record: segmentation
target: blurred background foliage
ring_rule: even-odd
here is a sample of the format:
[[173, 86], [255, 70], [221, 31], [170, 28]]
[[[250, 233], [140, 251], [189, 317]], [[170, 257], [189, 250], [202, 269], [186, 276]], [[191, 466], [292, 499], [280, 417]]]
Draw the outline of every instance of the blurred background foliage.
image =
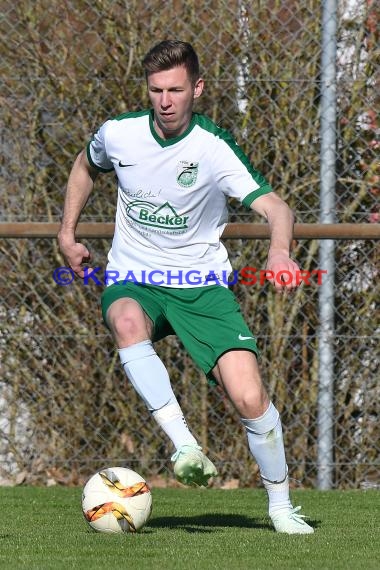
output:
[[[312, 223], [319, 221], [321, 2], [314, 0], [259, 1], [101, 0], [1, 1], [0, 33], [1, 113], [2, 117], [0, 211], [1, 221], [60, 221], [67, 176], [75, 157], [106, 118], [148, 106], [141, 61], [148, 48], [164, 38], [177, 38], [192, 42], [199, 55], [206, 88], [195, 108], [232, 132], [253, 163], [296, 212], [297, 222]], [[2, 433], [0, 479], [4, 484], [19, 482], [75, 484], [106, 463], [122, 463], [137, 468], [159, 484], [171, 484], [170, 444], [164, 439], [126, 381], [108, 332], [101, 321], [99, 306], [100, 286], [78, 282], [59, 288], [51, 278], [54, 268], [65, 265], [54, 239], [2, 239], [0, 245], [2, 263], [0, 325], [0, 429]], [[372, 485], [378, 473], [379, 442], [376, 373], [378, 363], [376, 317], [378, 254], [374, 241], [337, 241], [336, 260], [335, 406], [336, 413], [334, 486], [355, 487]], [[271, 395], [282, 413], [293, 485], [314, 485], [316, 474], [316, 423], [318, 380], [317, 329], [318, 284], [315, 277], [309, 286], [300, 287], [292, 298], [277, 297], [268, 286], [233, 286], [246, 317], [260, 344], [262, 370]], [[379, 6], [374, 1], [360, 0], [354, 3], [338, 1], [337, 93], [338, 97], [336, 222], [378, 223], [379, 186]], [[247, 453], [245, 436], [230, 405], [218, 389], [208, 387], [205, 378], [192, 363], [177, 338], [171, 337], [156, 346], [166, 364], [191, 428], [218, 465], [220, 473], [216, 486], [259, 485], [256, 466]], [[113, 221], [117, 188], [113, 174], [100, 177], [80, 221]], [[267, 241], [225, 240], [235, 267], [265, 268]], [[293, 255], [304, 270], [318, 269], [318, 240], [303, 240], [294, 244]], [[93, 252], [93, 265], [105, 267], [109, 239], [85, 240]], [[237, 203], [231, 202], [231, 221], [261, 221]]]

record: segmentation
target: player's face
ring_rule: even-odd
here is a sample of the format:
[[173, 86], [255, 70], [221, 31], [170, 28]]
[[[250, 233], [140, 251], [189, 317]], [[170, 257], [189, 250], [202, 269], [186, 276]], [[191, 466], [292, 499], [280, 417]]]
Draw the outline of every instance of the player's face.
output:
[[153, 107], [155, 120], [154, 124], [156, 131], [160, 137], [166, 139], [180, 136], [187, 128], [191, 119], [194, 99], [201, 95], [203, 88], [203, 80], [199, 79], [193, 86], [184, 65], [167, 70], [148, 74], [147, 83], [150, 100]]

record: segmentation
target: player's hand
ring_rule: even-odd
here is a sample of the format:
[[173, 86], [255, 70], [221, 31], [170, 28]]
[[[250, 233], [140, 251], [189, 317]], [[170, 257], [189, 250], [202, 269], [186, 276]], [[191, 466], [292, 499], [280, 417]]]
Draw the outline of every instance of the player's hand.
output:
[[273, 285], [277, 293], [285, 293], [290, 292], [296, 288], [299, 284], [297, 277], [300, 270], [298, 265], [289, 256], [287, 252], [280, 250], [270, 250], [268, 256], [266, 270], [269, 276], [269, 280]]
[[[86, 246], [74, 240], [68, 240], [63, 237], [58, 236], [59, 246], [61, 251], [70, 267], [80, 278], [84, 278], [85, 274], [83, 264], [87, 264], [91, 259], [91, 255], [89, 251]], [[86, 273], [87, 275], [94, 270], [86, 265]]]

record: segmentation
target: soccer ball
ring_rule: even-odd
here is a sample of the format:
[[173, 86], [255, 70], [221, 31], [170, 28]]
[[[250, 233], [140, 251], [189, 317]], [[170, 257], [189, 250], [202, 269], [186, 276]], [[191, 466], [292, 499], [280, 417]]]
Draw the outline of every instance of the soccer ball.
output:
[[85, 519], [94, 530], [105, 533], [134, 533], [143, 527], [149, 519], [152, 511], [152, 498], [150, 489], [143, 477], [131, 469], [119, 467], [110, 467], [102, 470], [93, 475], [84, 486], [82, 498], [82, 508]]

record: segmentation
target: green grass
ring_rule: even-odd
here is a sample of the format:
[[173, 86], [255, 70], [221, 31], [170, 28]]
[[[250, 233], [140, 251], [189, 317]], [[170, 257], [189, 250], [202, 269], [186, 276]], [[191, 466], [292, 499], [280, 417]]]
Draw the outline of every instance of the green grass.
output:
[[316, 530], [315, 535], [301, 536], [278, 535], [272, 529], [266, 514], [266, 499], [263, 491], [245, 489], [228, 491], [213, 489], [153, 489], [153, 516], [146, 527], [137, 535], [106, 535], [93, 532], [84, 521], [80, 508], [81, 490], [61, 487], [47, 488], [17, 487], [0, 489], [0, 568], [16, 570], [22, 568], [31, 570], [92, 569], [120, 568], [131, 570], [232, 570], [236, 569], [263, 570], [275, 569], [288, 570], [374, 570], [380, 568], [379, 543], [379, 491], [347, 491], [341, 492], [295, 491], [292, 496], [295, 505], [301, 504]]

